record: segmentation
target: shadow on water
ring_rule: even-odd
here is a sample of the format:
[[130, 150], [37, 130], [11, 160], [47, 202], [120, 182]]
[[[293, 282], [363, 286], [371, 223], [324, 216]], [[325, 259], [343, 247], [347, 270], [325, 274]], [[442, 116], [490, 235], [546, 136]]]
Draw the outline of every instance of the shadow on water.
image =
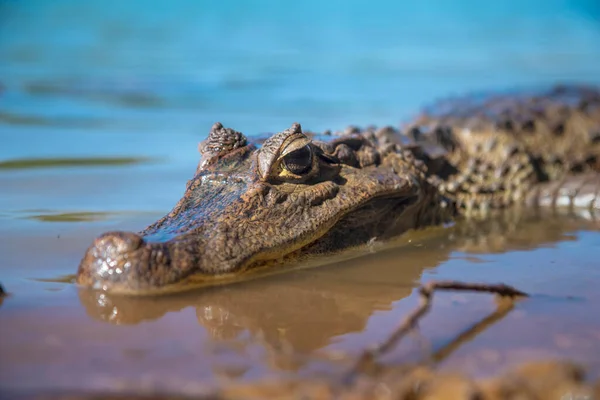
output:
[[193, 306], [199, 324], [217, 341], [235, 339], [245, 332], [274, 350], [288, 348], [300, 353], [312, 352], [329, 344], [337, 337], [350, 333], [363, 331], [369, 319], [379, 311], [393, 309], [395, 303], [411, 295], [425, 271], [432, 270], [452, 257], [457, 251], [471, 254], [470, 261], [476, 260], [477, 254], [485, 254], [534, 249], [576, 239], [572, 232], [581, 229], [598, 229], [595, 222], [572, 216], [525, 214], [514, 212], [494, 220], [462, 222], [450, 228], [430, 229], [411, 233], [391, 244], [384, 250], [353, 260], [338, 261], [324, 267], [301, 270], [221, 287], [206, 288], [189, 293], [159, 297], [127, 297], [89, 290], [79, 289], [79, 297], [89, 316], [97, 320], [116, 325], [134, 325], [145, 321], [158, 320], [172, 312]]

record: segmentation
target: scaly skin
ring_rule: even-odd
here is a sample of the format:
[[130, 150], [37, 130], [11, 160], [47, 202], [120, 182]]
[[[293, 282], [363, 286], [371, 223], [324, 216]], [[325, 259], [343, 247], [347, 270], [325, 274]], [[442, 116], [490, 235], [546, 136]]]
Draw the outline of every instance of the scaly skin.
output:
[[184, 196], [169, 214], [139, 233], [109, 232], [96, 239], [85, 255], [79, 267], [77, 281], [81, 285], [117, 292], [139, 294], [178, 290], [200, 281], [216, 281], [265, 267], [282, 266], [287, 260], [334, 252], [367, 243], [371, 238], [386, 239], [412, 229], [441, 223], [457, 217], [485, 216], [496, 210], [523, 205], [565, 205], [600, 208], [598, 171], [600, 166], [600, 90], [583, 87], [556, 87], [544, 93], [471, 97], [441, 102], [426, 110], [404, 129], [405, 135], [390, 127], [364, 130], [353, 128], [335, 136], [304, 134], [298, 124], [269, 138], [260, 147], [242, 134], [217, 123], [199, 149], [202, 157], [194, 177], [188, 183]]

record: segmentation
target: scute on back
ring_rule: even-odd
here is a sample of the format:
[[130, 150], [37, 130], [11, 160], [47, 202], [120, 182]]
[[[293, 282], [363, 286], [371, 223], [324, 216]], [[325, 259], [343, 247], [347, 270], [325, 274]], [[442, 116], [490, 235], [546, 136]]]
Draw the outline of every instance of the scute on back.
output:
[[474, 95], [440, 101], [424, 109], [422, 113], [405, 126], [405, 131], [420, 146], [423, 153], [434, 155], [429, 163], [431, 173], [438, 176], [440, 190], [452, 197], [467, 211], [477, 207], [490, 208], [501, 208], [523, 200], [536, 184], [565, 180], [569, 175], [600, 171], [600, 90], [590, 86], [557, 86], [548, 90], [501, 94]]

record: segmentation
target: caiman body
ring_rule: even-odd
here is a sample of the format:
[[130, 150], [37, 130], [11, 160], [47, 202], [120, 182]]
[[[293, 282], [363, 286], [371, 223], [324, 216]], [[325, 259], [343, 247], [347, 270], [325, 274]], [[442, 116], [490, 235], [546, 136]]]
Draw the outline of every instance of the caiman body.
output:
[[496, 210], [522, 206], [569, 206], [600, 209], [600, 90], [589, 87], [560, 86], [544, 92], [468, 97], [440, 102], [427, 109], [400, 131], [390, 127], [361, 129], [349, 128], [343, 133], [317, 135], [303, 132], [298, 123], [260, 143], [252, 143], [240, 132], [215, 124], [206, 140], [200, 144], [201, 159], [194, 177], [188, 182], [184, 196], [169, 214], [139, 233], [109, 232], [97, 238], [87, 251], [79, 267], [77, 281], [80, 285], [117, 292], [137, 294], [176, 290], [198, 280], [214, 280], [238, 275], [266, 266], [275, 268], [292, 259], [336, 252], [367, 243], [374, 238], [384, 240], [412, 229], [443, 223], [459, 217], [485, 217]]

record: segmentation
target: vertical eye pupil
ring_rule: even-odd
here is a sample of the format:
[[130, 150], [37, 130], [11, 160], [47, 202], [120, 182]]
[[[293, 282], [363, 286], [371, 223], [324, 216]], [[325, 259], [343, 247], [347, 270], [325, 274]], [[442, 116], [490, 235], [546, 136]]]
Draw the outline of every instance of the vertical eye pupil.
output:
[[309, 146], [305, 146], [288, 154], [283, 157], [283, 166], [290, 172], [297, 175], [300, 175], [309, 171], [312, 165], [312, 152]]

